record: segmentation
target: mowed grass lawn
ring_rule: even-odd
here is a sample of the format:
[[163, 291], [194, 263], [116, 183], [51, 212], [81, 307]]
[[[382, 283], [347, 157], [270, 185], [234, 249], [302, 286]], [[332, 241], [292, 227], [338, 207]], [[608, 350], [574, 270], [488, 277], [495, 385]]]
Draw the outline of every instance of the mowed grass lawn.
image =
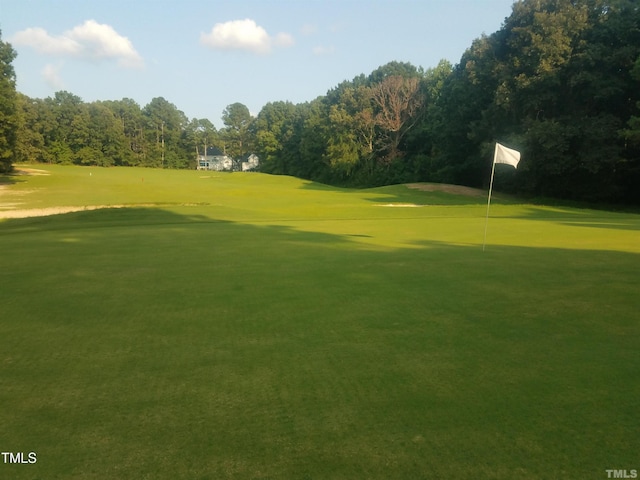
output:
[[292, 178], [253, 174], [45, 166], [46, 175], [16, 176], [0, 190], [0, 210], [99, 205], [128, 206], [42, 217], [0, 220], [0, 450], [37, 454], [36, 464], [0, 464], [0, 479], [605, 479], [608, 469], [640, 469], [640, 215], [528, 205], [496, 197], [491, 209], [486, 251], [482, 249], [487, 198], [415, 190], [402, 186], [365, 190], [337, 189]]

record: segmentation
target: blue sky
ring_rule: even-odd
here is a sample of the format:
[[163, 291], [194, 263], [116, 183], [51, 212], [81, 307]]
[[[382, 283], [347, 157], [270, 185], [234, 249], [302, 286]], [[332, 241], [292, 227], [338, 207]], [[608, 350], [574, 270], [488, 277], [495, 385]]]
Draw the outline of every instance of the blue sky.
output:
[[0, 27], [3, 41], [10, 42], [19, 55], [14, 62], [18, 91], [35, 98], [44, 98], [65, 89], [87, 101], [132, 98], [143, 107], [153, 98], [161, 96], [174, 104], [190, 118], [209, 118], [219, 129], [221, 114], [227, 105], [237, 102], [244, 103], [255, 116], [267, 102], [286, 100], [296, 103], [310, 101], [342, 82], [363, 73], [367, 75], [380, 66], [394, 60], [408, 62], [426, 69], [437, 65], [441, 58], [456, 64], [474, 38], [497, 31], [511, 11], [512, 0], [205, 0], [0, 0]]

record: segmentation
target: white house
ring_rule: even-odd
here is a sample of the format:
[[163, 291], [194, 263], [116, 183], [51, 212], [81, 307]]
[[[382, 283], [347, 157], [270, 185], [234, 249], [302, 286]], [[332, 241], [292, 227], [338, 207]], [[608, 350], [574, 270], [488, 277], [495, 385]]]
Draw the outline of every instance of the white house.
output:
[[259, 164], [259, 157], [256, 155], [252, 153], [245, 158], [247, 159], [243, 159], [242, 164], [241, 162], [242, 171], [250, 171], [255, 170], [258, 168]]
[[206, 155], [198, 155], [197, 162], [197, 170], [231, 171], [233, 170], [234, 163], [232, 159], [219, 149], [215, 147], [208, 147], [206, 151]]

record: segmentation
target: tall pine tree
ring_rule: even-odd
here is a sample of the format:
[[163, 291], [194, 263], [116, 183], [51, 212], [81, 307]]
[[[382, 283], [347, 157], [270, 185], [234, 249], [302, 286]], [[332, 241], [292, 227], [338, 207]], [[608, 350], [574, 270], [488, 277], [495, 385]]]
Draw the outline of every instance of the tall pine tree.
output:
[[1, 30], [0, 32], [0, 174], [10, 172], [12, 168], [12, 163], [15, 152], [16, 138], [18, 126], [16, 82], [15, 72], [11, 63], [16, 58], [16, 53], [10, 44], [2, 41]]

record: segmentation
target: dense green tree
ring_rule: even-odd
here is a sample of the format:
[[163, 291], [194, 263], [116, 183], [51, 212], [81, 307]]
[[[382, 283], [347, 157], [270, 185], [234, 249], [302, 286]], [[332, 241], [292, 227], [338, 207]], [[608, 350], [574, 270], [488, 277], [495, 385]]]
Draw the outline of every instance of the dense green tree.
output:
[[45, 101], [50, 108], [52, 115], [48, 120], [53, 120], [47, 126], [47, 141], [52, 142], [58, 141], [66, 143], [70, 141], [73, 129], [73, 123], [76, 117], [81, 114], [84, 104], [83, 100], [78, 96], [66, 91], [57, 91], [54, 96], [46, 99]]
[[195, 154], [197, 155], [206, 153], [208, 147], [214, 146], [219, 147], [220, 143], [217, 130], [211, 121], [207, 119], [193, 119], [186, 130], [186, 137], [189, 145], [195, 146]]
[[428, 118], [432, 125], [424, 127], [432, 133], [432, 150], [431, 159], [432, 181], [461, 184], [472, 186], [481, 186], [485, 177], [491, 172], [484, 167], [484, 160], [479, 152], [481, 142], [489, 134], [477, 135], [478, 125], [484, 125], [484, 110], [491, 104], [496, 86], [492, 72], [492, 65], [495, 60], [492, 37], [482, 36], [474, 41], [442, 85], [440, 94], [434, 101], [431, 113]]
[[290, 159], [290, 163], [293, 167], [293, 175], [330, 183], [333, 179], [326, 157], [326, 152], [330, 130], [330, 125], [328, 121], [328, 111], [326, 103], [319, 98], [299, 106], [297, 121], [297, 138], [298, 156]]
[[[629, 169], [620, 132], [629, 118], [634, 98], [638, 98], [637, 89], [632, 86], [630, 72], [640, 50], [638, 4], [624, 0], [603, 1], [599, 0], [577, 2], [565, 0], [554, 2], [519, 2], [514, 6], [513, 23], [517, 22], [519, 13], [525, 18], [509, 31], [510, 21], [504, 26], [508, 45], [508, 73], [517, 80], [507, 95], [512, 103], [506, 107], [526, 144], [535, 147], [540, 131], [552, 124], [555, 134], [561, 127], [563, 142], [569, 146], [560, 160], [553, 151], [541, 156], [538, 148], [521, 177], [532, 193], [592, 200], [618, 200], [625, 196], [616, 179], [620, 172]], [[523, 64], [518, 58], [528, 58], [527, 64]]]
[[[640, 146], [640, 116], [636, 115], [632, 115], [628, 122], [628, 128], [623, 131], [624, 138], [630, 143], [636, 146]], [[633, 68], [630, 73], [632, 77], [637, 83], [637, 88], [640, 88], [640, 55], [636, 61]], [[636, 109], [640, 112], [640, 100], [636, 104]]]
[[48, 162], [50, 154], [45, 144], [45, 140], [43, 126], [41, 119], [46, 117], [46, 111], [43, 107], [43, 100], [33, 100], [27, 96], [19, 93], [17, 99], [19, 122], [20, 127], [17, 132], [16, 153], [15, 160], [19, 163], [42, 162]]
[[391, 62], [375, 70], [370, 76], [360, 75], [351, 80], [343, 82], [328, 92], [326, 96], [321, 98], [316, 111], [319, 118], [314, 119], [315, 142], [322, 145], [322, 157], [315, 159], [323, 178], [327, 181], [365, 185], [394, 181], [390, 175], [390, 167], [395, 161], [394, 170], [403, 169], [407, 159], [403, 143], [407, 134], [418, 122], [424, 110], [423, 71], [407, 63]]
[[357, 170], [361, 170], [365, 166], [371, 166], [374, 158], [377, 134], [376, 128], [377, 124], [374, 110], [372, 88], [354, 81], [353, 84], [344, 86], [340, 89], [335, 103], [329, 106], [329, 119], [330, 125], [326, 153], [327, 162], [338, 177], [351, 177]]
[[94, 133], [91, 127], [91, 118], [88, 105], [82, 104], [71, 121], [69, 134], [66, 139], [73, 152], [77, 152], [84, 147], [88, 147], [91, 143], [99, 141], [93, 137]]
[[122, 165], [144, 165], [148, 148], [148, 144], [145, 133], [146, 120], [139, 105], [133, 99], [126, 98], [116, 101], [106, 101], [102, 103], [112, 111], [114, 115], [118, 120], [121, 131], [125, 138], [125, 146], [120, 155]]
[[[258, 145], [265, 150], [258, 149], [259, 154], [263, 152], [267, 154], [261, 170], [270, 173], [293, 175], [304, 178], [328, 181], [325, 157], [326, 137], [326, 107], [319, 98], [313, 101], [293, 106], [286, 103], [269, 104], [266, 115], [260, 116], [260, 128], [256, 131]], [[290, 115], [285, 120], [282, 116], [286, 111]], [[261, 128], [266, 125], [266, 129]]]
[[290, 143], [293, 135], [296, 112], [296, 106], [290, 102], [270, 102], [263, 107], [257, 116], [250, 129], [252, 135], [255, 139], [256, 147], [256, 152], [261, 162], [260, 171], [272, 173], [287, 173], [283, 155], [285, 147]]
[[12, 63], [17, 54], [10, 44], [2, 41], [1, 30], [0, 32], [0, 173], [6, 173], [11, 171], [13, 159], [15, 158], [15, 152], [19, 119], [17, 103], [16, 82], [15, 72]]
[[406, 62], [391, 61], [391, 62], [379, 67], [368, 76], [368, 84], [377, 84], [389, 77], [416, 78], [422, 77], [422, 69], [415, 66], [410, 63]]
[[234, 103], [227, 106], [222, 114], [222, 119], [225, 126], [223, 133], [223, 138], [225, 142], [225, 152], [234, 158], [239, 158], [247, 152], [249, 140], [249, 130], [252, 120], [252, 118], [248, 108], [243, 103]]
[[407, 131], [404, 146], [407, 153], [404, 163], [403, 176], [409, 176], [407, 181], [433, 181], [437, 178], [434, 166], [434, 158], [438, 156], [440, 152], [435, 148], [435, 139], [442, 128], [441, 122], [442, 116], [439, 103], [442, 95], [444, 84], [451, 75], [453, 70], [452, 64], [445, 60], [441, 60], [438, 65], [425, 71], [421, 83], [421, 88], [425, 99], [423, 112], [417, 124], [411, 129]]
[[156, 97], [142, 109], [143, 117], [146, 121], [145, 136], [150, 147], [145, 159], [144, 165], [166, 168], [186, 168], [189, 164], [189, 157], [184, 151], [181, 139], [183, 130], [188, 123], [187, 117], [174, 105], [162, 97]]
[[100, 152], [99, 156], [102, 161], [101, 166], [122, 165], [126, 164], [126, 149], [127, 139], [124, 131], [122, 130], [120, 120], [114, 115], [113, 111], [101, 102], [96, 102], [89, 105], [90, 129], [90, 136], [87, 145]]
[[512, 14], [497, 33], [476, 40], [445, 83], [438, 103], [439, 119], [433, 158], [438, 180], [474, 185], [489, 178], [491, 145], [497, 140], [512, 144], [522, 150], [524, 161], [516, 173], [512, 187], [533, 194], [597, 200], [619, 200], [627, 195], [620, 186], [620, 172], [631, 170], [633, 152], [624, 146], [622, 130], [628, 123], [639, 90], [631, 82], [630, 73], [640, 51], [638, 4], [627, 0], [518, 0], [514, 5]]

